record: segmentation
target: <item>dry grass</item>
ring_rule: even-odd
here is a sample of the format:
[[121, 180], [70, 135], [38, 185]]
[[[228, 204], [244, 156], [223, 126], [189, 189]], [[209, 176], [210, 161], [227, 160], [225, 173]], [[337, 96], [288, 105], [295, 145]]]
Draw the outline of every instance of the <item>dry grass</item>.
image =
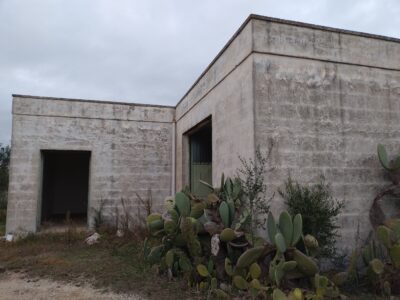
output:
[[60, 281], [76, 283], [89, 282], [95, 287], [104, 291], [123, 292], [132, 292], [150, 299], [183, 299], [192, 297], [184, 281], [170, 281], [166, 278], [160, 276], [144, 262], [142, 250], [142, 241], [136, 240], [131, 237], [118, 238], [111, 234], [103, 233], [100, 243], [90, 246], [84, 244], [85, 233], [71, 232], [67, 234], [47, 234], [29, 237], [15, 243], [0, 242], [0, 264], [9, 270], [26, 272], [31, 277], [42, 277]]
[[[42, 278], [75, 284], [79, 286], [89, 283], [103, 292], [132, 293], [144, 298], [151, 299], [203, 299], [206, 295], [193, 294], [183, 279], [170, 281], [164, 276], [158, 275], [156, 271], [148, 266], [144, 261], [142, 248], [143, 242], [133, 236], [126, 236], [121, 239], [110, 233], [103, 232], [100, 243], [90, 246], [86, 245], [84, 241], [87, 234], [74, 230], [72, 226], [70, 231], [66, 233], [48, 233], [34, 236], [30, 236], [23, 240], [13, 243], [0, 242], [0, 265], [11, 271], [23, 272], [31, 278]], [[377, 299], [377, 297], [369, 294], [363, 294], [359, 291], [360, 295], [348, 295], [348, 299]]]

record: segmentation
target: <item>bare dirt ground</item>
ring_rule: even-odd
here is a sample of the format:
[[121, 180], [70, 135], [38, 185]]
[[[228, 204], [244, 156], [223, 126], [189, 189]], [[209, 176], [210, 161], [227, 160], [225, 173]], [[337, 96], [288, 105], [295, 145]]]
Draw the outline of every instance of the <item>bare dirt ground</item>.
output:
[[56, 300], [69, 299], [79, 299], [83, 300], [96, 299], [110, 299], [114, 300], [135, 299], [145, 299], [145, 298], [132, 294], [117, 294], [109, 292], [103, 292], [90, 286], [89, 284], [83, 284], [79, 286], [71, 284], [62, 283], [46, 279], [32, 279], [21, 273], [7, 272], [0, 274], [0, 299], [11, 300], [15, 300], [52, 299]]
[[117, 237], [114, 231], [102, 231], [98, 243], [89, 246], [85, 241], [87, 234], [72, 227], [65, 232], [31, 235], [11, 243], [0, 240], [0, 299], [128, 299], [168, 300], [185, 299], [192, 299], [200, 295], [194, 294], [192, 289], [188, 289], [187, 282], [184, 278], [179, 280], [171, 281], [159, 274], [157, 269], [150, 266], [144, 258], [143, 239], [136, 236], [127, 234], [123, 237]]

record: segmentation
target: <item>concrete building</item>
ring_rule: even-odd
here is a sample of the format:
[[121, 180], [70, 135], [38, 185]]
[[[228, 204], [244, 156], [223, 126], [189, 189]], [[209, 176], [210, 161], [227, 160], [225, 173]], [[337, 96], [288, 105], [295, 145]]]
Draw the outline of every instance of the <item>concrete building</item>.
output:
[[[175, 107], [13, 95], [13, 118], [11, 166], [7, 220], [7, 233], [21, 230], [36, 232], [46, 217], [69, 212], [87, 216], [90, 224], [94, 216], [94, 210], [103, 202], [105, 215], [112, 216], [121, 199], [126, 199], [128, 207], [134, 209], [138, 202], [136, 192], [143, 198], [151, 188], [154, 204], [159, 206], [165, 198], [188, 184], [199, 193], [203, 192], [196, 182], [199, 177], [217, 184], [222, 172], [232, 176], [240, 165], [238, 157], [253, 158], [257, 147], [265, 152], [272, 142], [271, 170], [265, 175], [270, 193], [276, 191], [290, 175], [296, 180], [306, 183], [317, 182], [322, 174], [331, 185], [336, 198], [346, 200], [346, 207], [340, 218], [342, 240], [350, 247], [359, 226], [361, 239], [370, 231], [368, 211], [376, 192], [385, 184], [382, 171], [376, 156], [376, 145], [383, 142], [390, 151], [396, 151], [400, 136], [400, 40], [386, 37], [259, 16], [251, 15], [207, 68]], [[272, 204], [273, 212], [282, 209], [282, 200], [276, 194]], [[77, 178], [77, 172], [86, 178]]]

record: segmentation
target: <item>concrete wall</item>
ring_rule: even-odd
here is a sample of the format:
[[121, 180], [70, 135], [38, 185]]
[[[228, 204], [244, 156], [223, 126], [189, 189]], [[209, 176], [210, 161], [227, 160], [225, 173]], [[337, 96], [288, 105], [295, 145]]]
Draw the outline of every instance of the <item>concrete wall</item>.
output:
[[[289, 176], [303, 183], [316, 183], [322, 174], [332, 186], [335, 198], [346, 201], [346, 207], [339, 221], [341, 226], [341, 246], [353, 248], [358, 225], [360, 229], [360, 238], [365, 238], [371, 229], [368, 214], [372, 201], [378, 190], [388, 183], [383, 177], [383, 172], [376, 155], [377, 143], [384, 143], [391, 153], [398, 153], [400, 134], [400, 42], [373, 37], [361, 36], [339, 31], [299, 26], [262, 20], [253, 20], [254, 52], [253, 56], [255, 73], [254, 88], [256, 135], [256, 142], [266, 151], [268, 139], [273, 139], [275, 144], [271, 163], [274, 168], [266, 177], [270, 190], [276, 190]], [[282, 200], [276, 195], [272, 209], [278, 211], [283, 208]]]
[[[13, 103], [12, 154], [11, 159], [9, 195], [6, 230], [12, 232], [19, 230], [36, 231], [40, 221], [41, 149], [66, 150], [84, 150], [91, 151], [91, 159], [89, 197], [89, 207], [98, 208], [100, 200], [105, 200], [104, 213], [110, 217], [115, 213], [115, 205], [120, 206], [120, 199], [124, 198], [133, 214], [137, 212], [138, 200], [135, 191], [145, 199], [148, 189], [152, 190], [153, 199], [156, 209], [171, 192], [172, 162], [172, 135], [174, 108], [157, 106], [67, 100], [47, 98], [14, 96]], [[89, 218], [94, 214], [89, 209]]]
[[248, 24], [239, 30], [232, 41], [222, 52], [219, 57], [215, 60], [178, 104], [176, 110], [176, 185], [177, 191], [189, 184], [188, 167], [188, 138], [183, 134], [211, 115], [212, 123], [212, 175], [214, 184], [218, 184], [222, 171], [227, 175], [234, 175], [239, 162], [238, 156], [253, 157], [254, 153], [254, 125], [252, 77], [253, 64], [250, 58], [252, 43], [251, 26]]
[[[376, 145], [383, 142], [391, 152], [398, 152], [397, 146], [400, 135], [400, 42], [395, 39], [257, 16], [251, 16], [202, 75], [177, 106], [176, 159], [176, 187], [180, 190], [187, 182], [186, 150], [184, 133], [208, 116], [213, 115], [213, 182], [217, 185], [221, 171], [232, 175], [240, 165], [238, 155], [248, 158], [253, 158], [256, 146], [260, 146], [262, 151], [267, 152], [271, 141], [275, 144], [270, 162], [272, 169], [265, 175], [270, 193], [276, 192], [290, 175], [301, 183], [317, 183], [323, 175], [331, 185], [335, 198], [346, 201], [346, 207], [339, 220], [342, 236], [338, 244], [351, 247], [359, 226], [361, 239], [365, 238], [371, 230], [368, 215], [370, 206], [377, 191], [387, 183], [376, 156]], [[282, 199], [276, 194], [271, 209], [276, 213], [285, 208]], [[399, 211], [386, 204], [388, 214]], [[253, 90], [249, 90], [250, 83]]]

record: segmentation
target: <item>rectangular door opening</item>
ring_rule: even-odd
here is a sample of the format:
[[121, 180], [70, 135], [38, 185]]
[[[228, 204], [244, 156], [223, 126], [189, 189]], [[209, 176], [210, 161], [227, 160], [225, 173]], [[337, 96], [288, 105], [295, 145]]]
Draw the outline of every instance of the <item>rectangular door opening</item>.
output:
[[78, 151], [42, 150], [43, 166], [42, 198], [41, 217], [42, 224], [62, 223], [69, 217], [72, 222], [86, 223], [88, 202], [89, 182], [90, 151]]
[[207, 120], [199, 125], [189, 133], [189, 142], [190, 162], [189, 166], [190, 170], [190, 189], [193, 194], [199, 197], [206, 197], [211, 190], [199, 182], [200, 179], [212, 185], [212, 125], [211, 120]]

